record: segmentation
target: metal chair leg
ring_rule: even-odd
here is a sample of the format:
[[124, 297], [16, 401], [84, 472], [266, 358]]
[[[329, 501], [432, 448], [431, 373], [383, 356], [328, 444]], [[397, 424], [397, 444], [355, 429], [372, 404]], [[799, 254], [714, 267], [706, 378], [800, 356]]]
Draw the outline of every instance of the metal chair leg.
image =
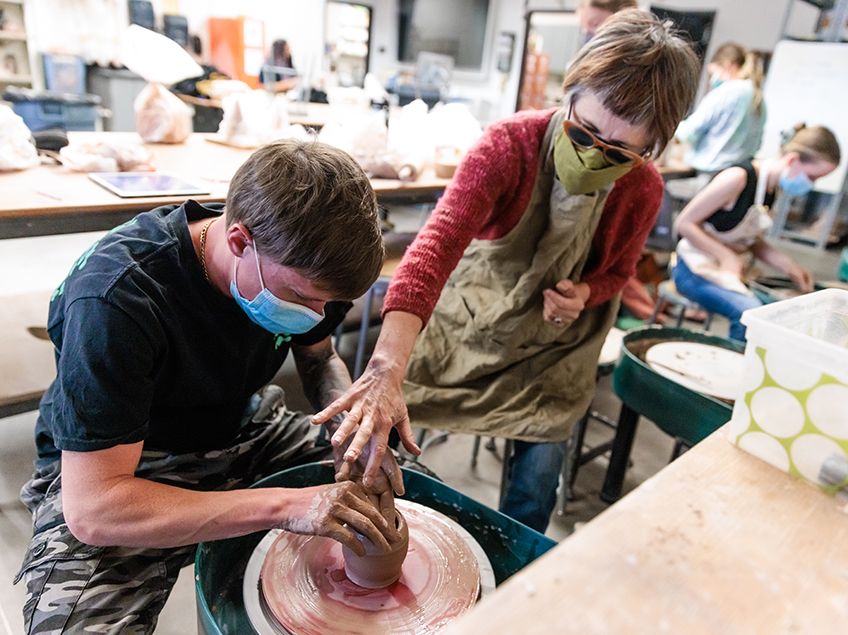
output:
[[577, 422], [567, 446], [561, 473], [561, 487], [558, 495], [556, 511], [560, 515], [564, 515], [567, 502], [574, 499], [573, 488], [578, 469], [581, 464], [581, 457], [584, 440], [589, 417], [589, 411]]
[[512, 439], [505, 439], [501, 479], [499, 497], [499, 508], [503, 501], [509, 481], [510, 465], [514, 444]]
[[620, 413], [610, 459], [603, 486], [599, 497], [606, 502], [613, 503], [620, 498], [629, 459], [635, 437], [639, 417], [639, 413], [623, 404]]
[[362, 374], [364, 359], [364, 353], [366, 342], [368, 329], [370, 322], [371, 307], [373, 298], [375, 291], [375, 285], [372, 285], [367, 292], [364, 301], [363, 315], [360, 327], [359, 339], [356, 352], [353, 377], [354, 381], [358, 379]]
[[472, 452], [471, 463], [471, 467], [474, 468], [477, 466], [480, 444], [481, 442], [481, 437], [477, 434], [474, 439]]
[[682, 455], [682, 454], [692, 447], [688, 442], [681, 438], [677, 437], [674, 444], [670, 462], [674, 461]]

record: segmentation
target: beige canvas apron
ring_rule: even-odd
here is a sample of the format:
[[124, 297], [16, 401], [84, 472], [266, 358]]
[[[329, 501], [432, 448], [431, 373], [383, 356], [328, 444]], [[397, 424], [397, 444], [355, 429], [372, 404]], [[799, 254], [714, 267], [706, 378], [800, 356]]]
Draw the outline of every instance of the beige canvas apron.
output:
[[570, 196], [555, 177], [552, 154], [554, 137], [566, 114], [561, 110], [554, 114], [541, 145], [539, 169], [529, 207], [517, 225], [500, 240], [473, 240], [448, 281], [427, 327], [422, 331], [411, 358], [404, 387], [412, 425], [531, 441], [553, 442], [568, 439], [573, 426], [588, 408], [594, 393], [597, 361], [605, 338], [617, 315], [618, 299], [582, 311], [578, 319], [563, 330], [543, 321], [543, 290], [566, 278], [578, 283], [590, 253], [591, 242], [611, 186], [602, 191], [583, 196]]

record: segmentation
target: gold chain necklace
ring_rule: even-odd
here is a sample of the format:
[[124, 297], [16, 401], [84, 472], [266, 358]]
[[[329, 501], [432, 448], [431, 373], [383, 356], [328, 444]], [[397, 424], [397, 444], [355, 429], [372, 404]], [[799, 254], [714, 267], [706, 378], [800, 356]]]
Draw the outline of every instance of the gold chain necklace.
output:
[[218, 218], [216, 217], [207, 222], [202, 229], [200, 235], [200, 261], [207, 281], [211, 283], [207, 267], [205, 253], [207, 231], [211, 225]]

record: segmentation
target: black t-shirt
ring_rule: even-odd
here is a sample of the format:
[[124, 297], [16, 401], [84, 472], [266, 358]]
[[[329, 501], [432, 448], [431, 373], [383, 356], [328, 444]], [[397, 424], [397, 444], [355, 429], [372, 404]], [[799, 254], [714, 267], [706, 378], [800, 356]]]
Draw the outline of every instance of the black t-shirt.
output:
[[[731, 210], [720, 209], [707, 218], [705, 222], [709, 222], [717, 231], [722, 232], [728, 231], [736, 227], [742, 220], [749, 209], [755, 203], [758, 176], [751, 161], [748, 160], [734, 166], [744, 168], [747, 176], [745, 187], [740, 194]], [[775, 196], [774, 192], [770, 193], [766, 192], [763, 204], [769, 208], [772, 204]]]
[[254, 324], [234, 300], [214, 289], [206, 280], [191, 240], [187, 223], [222, 213], [222, 205], [203, 206], [192, 200], [181, 206], [164, 206], [142, 214], [109, 232], [76, 261], [67, 278], [54, 293], [50, 303], [48, 330], [56, 349], [57, 377], [43, 397], [35, 431], [39, 457], [56, 457], [61, 450], [92, 451], [144, 440], [144, 449], [180, 453], [222, 448], [234, 437], [252, 394], [270, 381], [285, 360], [290, 344], [308, 345], [320, 342], [333, 332], [351, 305], [343, 301], [325, 304], [325, 319], [308, 333], [297, 335], [275, 335]]

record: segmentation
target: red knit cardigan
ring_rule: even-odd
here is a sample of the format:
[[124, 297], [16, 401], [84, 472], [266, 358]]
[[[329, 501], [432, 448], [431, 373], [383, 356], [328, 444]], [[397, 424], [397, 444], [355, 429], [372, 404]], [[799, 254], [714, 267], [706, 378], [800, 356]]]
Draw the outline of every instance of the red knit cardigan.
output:
[[[447, 279], [473, 238], [491, 240], [505, 236], [518, 222], [527, 209], [532, 193], [538, 168], [541, 143], [550, 120], [557, 108], [541, 111], [521, 111], [508, 118], [491, 124], [480, 139], [464, 158], [429, 219], [403, 257], [385, 297], [383, 312], [402, 311], [418, 315], [426, 325]], [[582, 278], [592, 291], [586, 306], [601, 305], [620, 292], [633, 274], [647, 238], [656, 220], [663, 192], [663, 182], [655, 167], [648, 163], [634, 169], [618, 180], [606, 201], [598, 227], [593, 237], [591, 254]]]

